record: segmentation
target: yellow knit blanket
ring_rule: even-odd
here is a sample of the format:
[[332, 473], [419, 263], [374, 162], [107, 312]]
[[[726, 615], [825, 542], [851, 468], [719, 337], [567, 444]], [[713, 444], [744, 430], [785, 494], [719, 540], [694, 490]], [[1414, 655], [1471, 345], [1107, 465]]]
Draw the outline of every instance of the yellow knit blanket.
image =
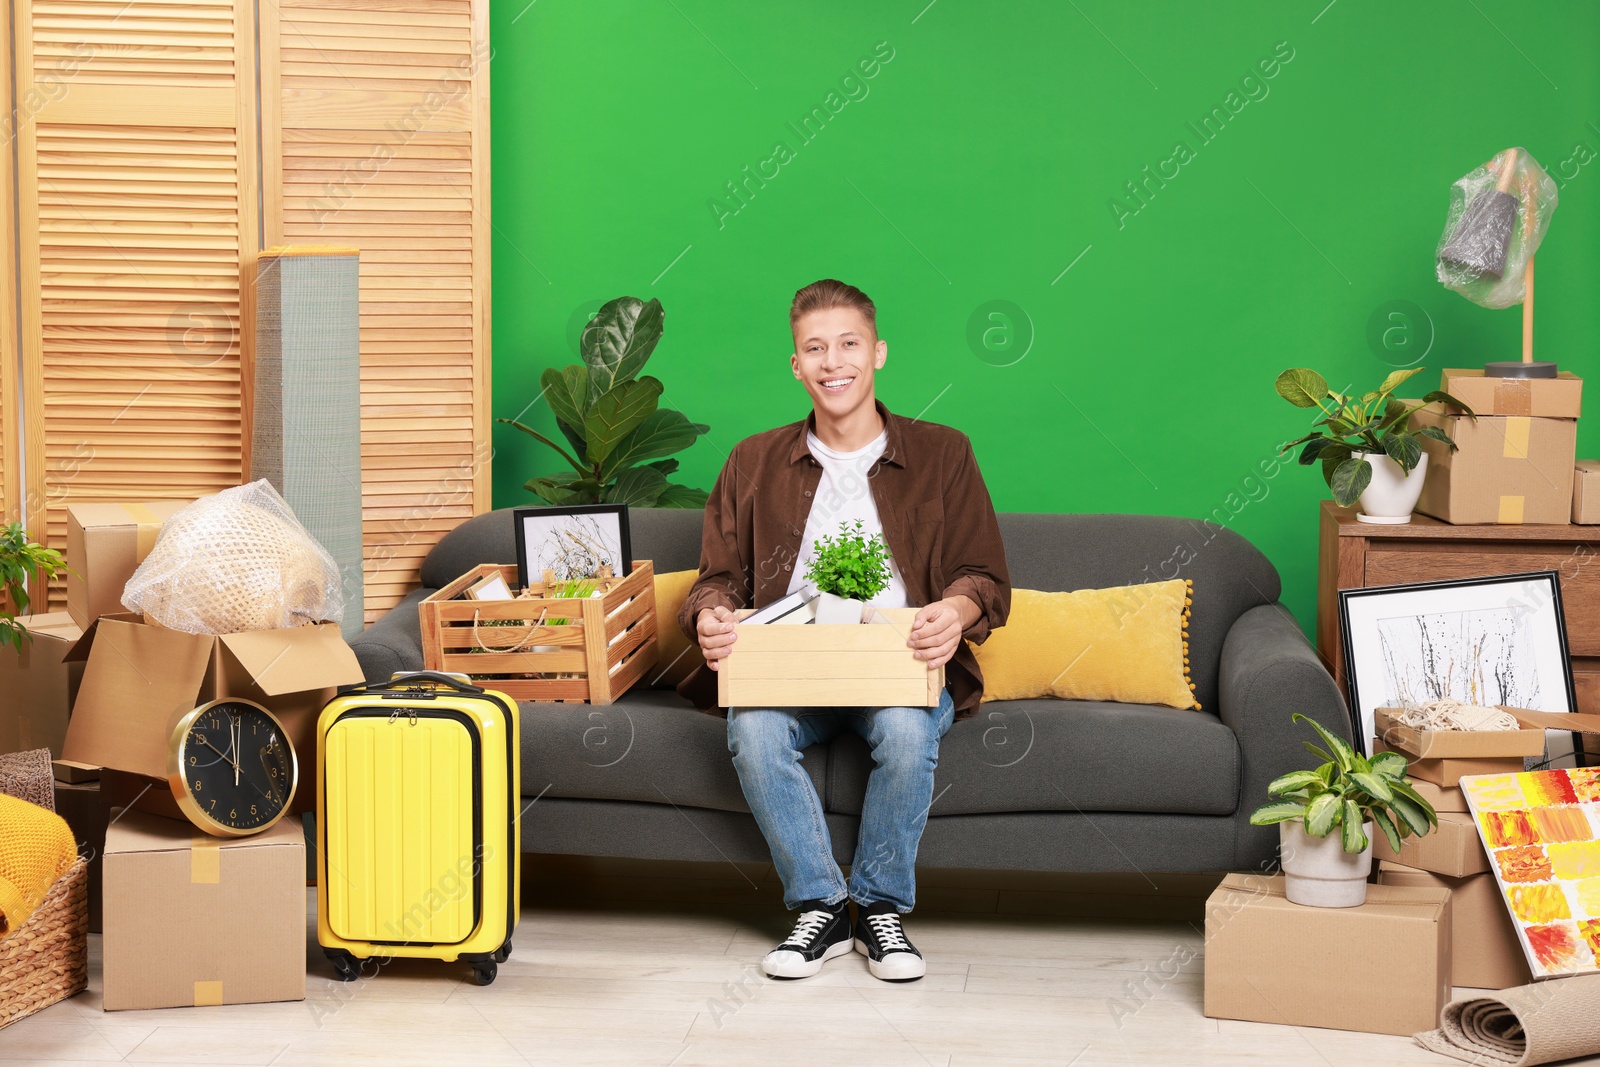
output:
[[0, 793], [0, 936], [4, 936], [23, 925], [39, 905], [55, 880], [70, 868], [77, 855], [75, 838], [67, 823], [57, 815], [38, 806]]

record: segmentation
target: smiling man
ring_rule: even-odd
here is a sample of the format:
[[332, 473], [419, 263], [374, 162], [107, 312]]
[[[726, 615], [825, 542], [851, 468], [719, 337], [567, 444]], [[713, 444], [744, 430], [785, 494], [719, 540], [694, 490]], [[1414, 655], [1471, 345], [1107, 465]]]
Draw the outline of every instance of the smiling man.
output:
[[[909, 982], [925, 975], [924, 959], [905, 934], [901, 917], [914, 907], [916, 852], [931, 806], [940, 739], [956, 717], [971, 715], [982, 696], [982, 679], [968, 641], [980, 643], [1008, 617], [1010, 585], [995, 513], [966, 435], [945, 426], [894, 416], [875, 398], [874, 377], [886, 364], [888, 345], [877, 336], [875, 305], [861, 290], [839, 281], [823, 279], [796, 292], [789, 315], [796, 348], [789, 363], [814, 407], [807, 419], [753, 436], [736, 445], [714, 486], [706, 509], [700, 574], [677, 619], [684, 630], [697, 639], [712, 672], [737, 651], [735, 609], [764, 606], [801, 587], [817, 538], [860, 519], [868, 535], [881, 532], [892, 554], [890, 583], [870, 604], [919, 608], [907, 642], [930, 669], [947, 664], [946, 689], [937, 707], [728, 708], [729, 745], [746, 799], [768, 844], [784, 888], [786, 907], [801, 912], [791, 935], [763, 959], [763, 971], [774, 978], [804, 978], [855, 947], [878, 979]], [[800, 762], [802, 750], [847, 730], [865, 738], [873, 759], [849, 881], [835, 862], [820, 798]], [[713, 701], [714, 679], [702, 669], [682, 689], [705, 706]]]

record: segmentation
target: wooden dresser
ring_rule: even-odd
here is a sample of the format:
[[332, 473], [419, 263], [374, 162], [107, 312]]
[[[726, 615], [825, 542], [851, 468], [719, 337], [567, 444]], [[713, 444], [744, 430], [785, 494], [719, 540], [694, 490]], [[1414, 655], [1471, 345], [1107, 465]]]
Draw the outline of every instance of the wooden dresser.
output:
[[1354, 508], [1342, 508], [1327, 500], [1321, 503], [1316, 636], [1317, 649], [1342, 689], [1346, 685], [1336, 592], [1343, 589], [1545, 570], [1558, 571], [1579, 711], [1600, 713], [1600, 526], [1560, 525], [1453, 525], [1417, 514], [1408, 525], [1387, 526], [1358, 522]]

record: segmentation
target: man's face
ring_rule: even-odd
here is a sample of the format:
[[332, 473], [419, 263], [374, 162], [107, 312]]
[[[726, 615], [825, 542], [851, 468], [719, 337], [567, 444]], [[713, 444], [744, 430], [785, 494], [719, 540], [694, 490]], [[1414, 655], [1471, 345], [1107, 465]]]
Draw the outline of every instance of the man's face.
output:
[[851, 307], [836, 307], [811, 312], [801, 317], [793, 326], [796, 349], [791, 361], [795, 375], [803, 384], [818, 411], [837, 418], [846, 416], [874, 399], [874, 372], [886, 363], [887, 344], [877, 338], [875, 329], [860, 311]]

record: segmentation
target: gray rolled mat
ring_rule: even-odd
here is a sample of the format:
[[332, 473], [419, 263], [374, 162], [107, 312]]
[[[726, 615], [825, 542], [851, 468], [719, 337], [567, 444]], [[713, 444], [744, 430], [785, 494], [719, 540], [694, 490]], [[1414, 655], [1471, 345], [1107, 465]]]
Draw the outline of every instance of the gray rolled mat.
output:
[[1494, 993], [1450, 1002], [1442, 1012], [1440, 1029], [1413, 1035], [1417, 1043], [1433, 1052], [1474, 1063], [1529, 1067], [1600, 1054], [1600, 975], [1585, 975], [1510, 988]]

